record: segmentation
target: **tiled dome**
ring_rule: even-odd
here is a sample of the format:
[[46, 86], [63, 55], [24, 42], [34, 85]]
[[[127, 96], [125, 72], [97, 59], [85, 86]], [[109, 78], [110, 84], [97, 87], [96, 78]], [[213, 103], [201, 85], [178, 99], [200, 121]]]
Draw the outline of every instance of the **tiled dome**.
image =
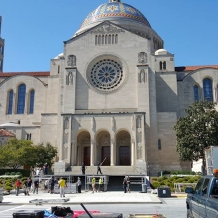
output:
[[115, 1], [115, 2], [106, 3], [101, 5], [96, 9], [89, 14], [86, 18], [82, 24], [80, 28], [83, 28], [89, 25], [94, 23], [103, 21], [108, 20], [114, 21], [119, 20], [119, 22], [124, 21], [129, 21], [136, 22], [142, 24], [151, 28], [150, 24], [141, 12], [135, 8], [127, 4]]

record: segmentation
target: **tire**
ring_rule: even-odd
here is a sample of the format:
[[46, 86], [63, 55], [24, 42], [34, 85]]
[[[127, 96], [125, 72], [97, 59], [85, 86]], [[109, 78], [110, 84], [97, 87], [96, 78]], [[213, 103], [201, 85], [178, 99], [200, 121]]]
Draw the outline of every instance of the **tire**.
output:
[[187, 209], [187, 218], [193, 218], [193, 217], [192, 213], [190, 209]]

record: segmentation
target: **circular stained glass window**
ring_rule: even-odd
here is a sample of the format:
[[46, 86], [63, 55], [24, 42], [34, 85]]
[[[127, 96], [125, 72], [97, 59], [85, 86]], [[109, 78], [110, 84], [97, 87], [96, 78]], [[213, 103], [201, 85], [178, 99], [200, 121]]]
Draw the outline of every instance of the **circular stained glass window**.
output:
[[118, 87], [118, 85], [122, 82], [123, 78], [123, 72], [122, 68], [120, 64], [113, 60], [107, 59], [105, 59], [100, 61], [94, 65], [91, 71], [90, 79], [93, 86], [99, 90], [104, 91], [108, 91], [113, 90]]

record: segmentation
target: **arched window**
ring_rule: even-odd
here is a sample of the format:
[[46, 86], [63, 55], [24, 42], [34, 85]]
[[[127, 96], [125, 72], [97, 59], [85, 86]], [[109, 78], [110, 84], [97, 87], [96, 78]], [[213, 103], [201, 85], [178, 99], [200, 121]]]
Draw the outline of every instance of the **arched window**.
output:
[[159, 62], [159, 69], [162, 70], [163, 69], [162, 64], [162, 62]]
[[108, 36], [106, 34], [105, 39], [105, 44], [108, 44]]
[[203, 84], [204, 96], [204, 100], [211, 101], [213, 101], [212, 85], [212, 83], [211, 79], [207, 78], [203, 80]]
[[158, 139], [158, 150], [161, 150], [161, 141], [162, 140]]
[[103, 34], [102, 36], [102, 43], [103, 45], [105, 41], [104, 36]]
[[199, 88], [196, 84], [194, 87], [194, 99], [195, 101], [199, 101]]
[[108, 38], [108, 44], [111, 44], [111, 35], [109, 35]]
[[115, 38], [115, 42], [117, 45], [118, 41], [118, 35], [116, 33]]
[[98, 36], [95, 36], [95, 45], [99, 44], [98, 43]]
[[164, 61], [163, 64], [163, 69], [166, 70], [166, 61]]
[[29, 114], [33, 114], [34, 110], [34, 103], [35, 91], [33, 90], [31, 90], [30, 93], [29, 109]]
[[11, 90], [9, 91], [8, 100], [8, 110], [7, 114], [12, 114], [13, 106], [13, 97], [14, 93], [13, 90]]
[[18, 94], [17, 109], [17, 114], [24, 114], [25, 104], [26, 90], [26, 86], [25, 84], [21, 84], [18, 88]]

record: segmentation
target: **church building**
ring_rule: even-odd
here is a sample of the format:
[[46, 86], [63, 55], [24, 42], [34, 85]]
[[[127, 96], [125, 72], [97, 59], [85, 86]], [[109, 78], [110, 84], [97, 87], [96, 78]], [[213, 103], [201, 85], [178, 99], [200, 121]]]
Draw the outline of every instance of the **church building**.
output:
[[164, 41], [157, 33], [143, 14], [137, 9], [119, 0], [111, 0], [96, 8], [86, 17], [78, 31], [68, 40], [64, 42], [63, 53], [50, 60], [50, 72], [0, 72], [0, 127], [14, 133], [17, 138], [33, 140], [34, 143], [49, 142], [58, 149], [58, 155], [55, 166], [55, 173], [65, 173], [65, 169], [70, 168], [74, 174], [79, 174], [82, 163], [88, 166], [87, 173], [96, 172], [96, 164], [103, 161], [102, 168], [103, 173], [107, 175], [141, 175], [156, 175], [158, 171], [169, 170], [191, 170], [191, 163], [181, 163], [176, 148], [176, 135], [173, 129], [179, 117], [184, 115], [184, 109], [195, 101], [206, 99], [217, 103], [218, 75], [218, 66], [194, 66], [174, 67], [174, 55], [164, 48]]

